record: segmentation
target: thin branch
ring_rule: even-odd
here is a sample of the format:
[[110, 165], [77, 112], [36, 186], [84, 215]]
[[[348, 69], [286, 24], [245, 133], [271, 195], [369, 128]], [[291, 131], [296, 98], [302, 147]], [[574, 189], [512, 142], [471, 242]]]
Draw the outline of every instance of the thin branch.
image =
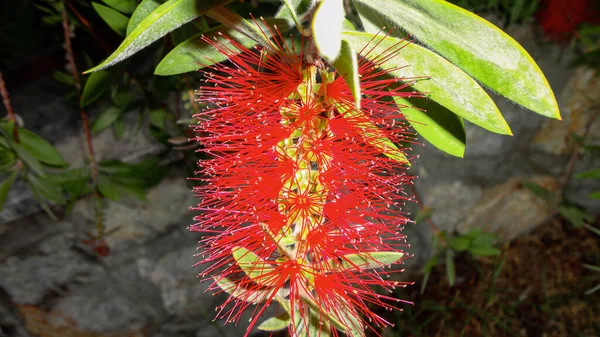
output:
[[18, 123], [16, 115], [13, 110], [10, 102], [10, 98], [1, 71], [0, 72], [0, 92], [5, 107], [7, 111], [7, 118], [14, 122], [13, 132], [13, 136], [15, 143], [20, 143], [18, 127]]
[[[85, 139], [87, 147], [88, 156], [92, 179], [94, 194], [96, 198], [96, 221], [97, 235], [95, 239], [100, 240], [104, 237], [104, 224], [102, 216], [103, 202], [103, 198], [99, 190], [98, 166], [95, 155], [89, 122], [89, 116], [83, 107], [80, 107], [80, 115]], [[82, 89], [81, 80], [76, 65], [71, 42], [71, 32], [69, 25], [66, 7], [64, 5], [62, 13], [62, 24], [65, 42], [64, 47], [66, 52], [67, 66], [75, 81], [79, 101], [81, 101], [82, 93]]]

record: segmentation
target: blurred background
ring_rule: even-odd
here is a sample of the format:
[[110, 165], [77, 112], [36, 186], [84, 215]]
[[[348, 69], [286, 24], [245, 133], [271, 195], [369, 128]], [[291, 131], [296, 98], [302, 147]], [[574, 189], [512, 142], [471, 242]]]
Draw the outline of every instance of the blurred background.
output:
[[[187, 142], [192, 115], [203, 108], [193, 100], [201, 75], [195, 72], [167, 77], [152, 74], [164, 54], [199, 29], [212, 23], [201, 18], [182, 27], [130, 59], [97, 76], [79, 75], [109, 55], [120, 43], [137, 1], [32, 0], [0, 1], [0, 67], [3, 104], [0, 116], [21, 125], [17, 136], [7, 122], [0, 127], [0, 337], [142, 336], [161, 337], [243, 336], [247, 321], [235, 326], [213, 321], [215, 307], [223, 298], [204, 292], [208, 285], [195, 279], [202, 267], [193, 267], [199, 234], [186, 231], [193, 218], [187, 207], [197, 203], [191, 189], [198, 144]], [[600, 73], [600, 8], [597, 2], [584, 0], [452, 0], [457, 5], [476, 12], [505, 30], [526, 48], [542, 69], [557, 97], [563, 120], [549, 120], [493, 95], [515, 136], [501, 136], [467, 124], [467, 148], [464, 159], [449, 156], [426, 143], [413, 149], [420, 156], [410, 173], [419, 176], [415, 186], [406, 187], [419, 202], [406, 207], [415, 223], [405, 227], [412, 257], [406, 261], [401, 279], [416, 282], [412, 287], [397, 289], [395, 296], [415, 302], [400, 312], [381, 312], [394, 326], [382, 332], [385, 336], [600, 336]], [[278, 9], [280, 1], [237, 1], [238, 11], [268, 16]], [[7, 141], [18, 136], [22, 146], [10, 148]]]

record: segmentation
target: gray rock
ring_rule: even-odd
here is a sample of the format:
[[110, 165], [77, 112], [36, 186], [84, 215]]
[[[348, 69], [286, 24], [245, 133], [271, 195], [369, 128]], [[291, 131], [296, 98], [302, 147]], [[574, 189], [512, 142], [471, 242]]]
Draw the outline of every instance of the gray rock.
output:
[[112, 331], [125, 328], [129, 329], [133, 329], [142, 327], [146, 320], [146, 316], [140, 308], [139, 304], [131, 301], [128, 297], [115, 286], [115, 280], [105, 275], [99, 274], [92, 283], [84, 284], [75, 286], [70, 290], [69, 294], [61, 299], [53, 309], [75, 322], [78, 328], [84, 331], [92, 331], [99, 332]]
[[137, 264], [138, 270], [141, 276], [155, 284], [159, 288], [164, 307], [168, 313], [176, 316], [209, 315], [214, 315], [214, 308], [218, 302], [217, 298], [206, 292], [209, 282], [201, 282], [194, 276], [199, 272], [191, 267], [198, 261], [193, 255], [196, 250], [196, 246], [188, 246], [182, 248], [180, 247], [165, 255], [156, 260], [152, 260], [148, 258], [142, 258], [138, 259]]
[[77, 278], [83, 277], [84, 278], [93, 277], [100, 272], [100, 268], [84, 258], [79, 254], [65, 246], [65, 248], [47, 255], [39, 255], [26, 258], [10, 257], [2, 264], [0, 264], [0, 286], [11, 296], [12, 300], [18, 303], [29, 304], [37, 304], [47, 295], [53, 292], [62, 292], [62, 288]]
[[472, 206], [475, 205], [481, 196], [481, 188], [476, 185], [468, 185], [459, 180], [452, 183], [441, 182], [434, 184], [427, 189], [418, 189], [423, 199], [424, 205], [433, 209], [433, 213], [431, 218], [440, 229], [452, 233], [461, 221], [466, 218]]

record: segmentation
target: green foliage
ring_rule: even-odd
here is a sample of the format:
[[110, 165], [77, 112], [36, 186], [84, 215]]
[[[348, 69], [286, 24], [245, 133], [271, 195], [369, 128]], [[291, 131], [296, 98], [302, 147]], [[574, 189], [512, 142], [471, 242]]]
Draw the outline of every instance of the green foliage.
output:
[[109, 26], [112, 29], [121, 36], [125, 36], [128, 23], [128, 18], [124, 15], [116, 10], [98, 3], [92, 2], [93, 7], [100, 16]]
[[455, 261], [456, 253], [465, 253], [475, 257], [487, 257], [500, 255], [501, 251], [494, 246], [497, 239], [495, 234], [481, 231], [478, 227], [464, 234], [456, 235], [450, 235], [444, 231], [440, 231], [434, 235], [433, 243], [432, 243], [434, 254], [425, 264], [422, 271], [424, 276], [421, 287], [421, 293], [425, 291], [430, 274], [435, 266], [441, 262], [441, 257], [445, 257], [446, 275], [449, 285], [452, 286], [456, 283], [456, 272]]

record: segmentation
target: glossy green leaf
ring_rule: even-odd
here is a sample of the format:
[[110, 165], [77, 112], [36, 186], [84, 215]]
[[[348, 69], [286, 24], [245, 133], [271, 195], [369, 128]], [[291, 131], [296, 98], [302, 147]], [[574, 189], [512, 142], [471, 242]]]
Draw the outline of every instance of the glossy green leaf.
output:
[[269, 318], [260, 324], [257, 328], [258, 330], [267, 331], [279, 331], [287, 328], [291, 321], [290, 315], [286, 312], [277, 316]]
[[270, 289], [260, 290], [252, 289], [248, 289], [244, 288], [239, 284], [228, 279], [223, 277], [224, 278], [213, 277], [214, 280], [219, 287], [224, 291], [234, 298], [246, 301], [255, 304], [265, 301], [270, 298], [272, 298], [273, 294], [277, 290]]
[[236, 261], [242, 270], [254, 281], [259, 284], [267, 286], [272, 286], [274, 278], [276, 280], [276, 272], [274, 268], [254, 253], [242, 247], [233, 247], [232, 253]]
[[400, 108], [406, 119], [420, 136], [439, 149], [451, 155], [458, 157], [464, 157], [466, 146], [466, 133], [464, 123], [462, 118], [456, 115], [446, 108], [431, 100], [424, 98], [411, 98], [395, 97], [394, 99]]
[[[12, 145], [22, 158], [24, 153], [37, 161], [41, 162], [48, 165], [59, 167], [65, 167], [69, 165], [69, 163], [65, 161], [60, 152], [46, 140], [34, 133], [26, 129], [19, 128], [19, 132], [20, 144], [14, 144]], [[14, 123], [0, 123], [0, 125], [7, 133], [12, 135]], [[33, 166], [37, 166], [35, 163]]]
[[[497, 27], [477, 15], [443, 0], [356, 0], [355, 2], [361, 10], [361, 14], [379, 27], [400, 28], [390, 33], [394, 35], [405, 31], [427, 46], [457, 65], [484, 85], [513, 101], [544, 116], [560, 119], [559, 109], [553, 93], [544, 75], [529, 54], [512, 38]], [[437, 76], [431, 72], [430, 76]]]
[[332, 64], [338, 73], [344, 78], [350, 89], [355, 100], [355, 105], [357, 109], [360, 109], [361, 93], [360, 83], [358, 69], [358, 64], [356, 51], [353, 49], [347, 41], [343, 40], [339, 56], [335, 60]]
[[129, 14], [133, 13], [137, 6], [137, 1], [135, 0], [101, 0], [105, 3], [114, 9], [115, 9], [121, 12]]
[[[343, 36], [355, 49], [360, 51], [359, 55], [372, 61], [393, 76], [411, 83], [411, 87], [420, 92], [426, 93], [430, 99], [463, 118], [481, 127], [493, 132], [501, 134], [512, 134], [508, 125], [493, 101], [481, 86], [462, 70], [440, 56], [421, 46], [414, 43], [408, 43], [403, 40], [387, 36], [376, 36], [370, 33], [352, 32], [344, 32]], [[395, 56], [383, 62], [381, 58], [389, 56], [391, 51], [397, 51]], [[432, 77], [424, 79], [418, 79], [426, 76]]]
[[342, 38], [341, 34], [345, 17], [345, 13], [343, 0], [322, 0], [313, 17], [312, 24], [312, 30], [314, 42], [321, 56], [331, 63], [338, 57], [342, 46]]
[[201, 1], [193, 0], [170, 0], [157, 8], [143, 19], [131, 32], [124, 40], [114, 53], [99, 65], [86, 71], [85, 73], [101, 70], [113, 65], [129, 57], [165, 35], [171, 31], [192, 20], [216, 6], [223, 5], [232, 0], [205, 0]]
[[[215, 9], [207, 11], [205, 15], [228, 27], [237, 31], [243, 35], [255, 41], [259, 44], [269, 49], [273, 47], [272, 42], [271, 44], [265, 30], [260, 28], [259, 20], [247, 20], [239, 14], [225, 7], [219, 7]], [[276, 19], [284, 22], [288, 21], [283, 19]]]
[[1, 182], [0, 183], [0, 210], [2, 210], [7, 199], [8, 194], [11, 188], [16, 180], [18, 176], [19, 172], [15, 170], [7, 177]]
[[109, 26], [112, 29], [121, 36], [125, 36], [129, 19], [121, 13], [107, 6], [95, 2], [91, 2], [94, 9], [100, 16]]
[[[238, 50], [228, 40], [220, 37], [221, 34], [233, 39], [245, 47], [249, 48], [255, 45], [256, 41], [248, 37], [233, 29], [222, 26], [218, 26], [206, 32], [194, 36], [183, 42], [176, 47], [164, 57], [155, 70], [156, 75], [166, 76], [184, 73], [194, 71], [202, 68], [211, 66], [215, 64], [226, 60], [227, 58], [213, 46], [202, 39], [203, 35], [210, 39], [218, 38], [220, 43], [226, 48], [233, 51]], [[283, 19], [266, 19], [267, 24], [270, 26], [276, 25], [280, 31], [284, 31], [290, 28], [288, 21]]]
[[106, 71], [99, 71], [91, 74], [85, 83], [82, 94], [80, 102], [80, 107], [85, 107], [89, 105], [99, 99], [104, 93], [108, 87], [111, 80], [110, 72]]
[[165, 0], [143, 0], [137, 7], [134, 12], [130, 18], [127, 28], [126, 35], [128, 35], [138, 26], [140, 22], [161, 5]]
[[587, 171], [579, 173], [575, 175], [575, 178], [580, 179], [600, 179], [600, 169], [592, 169]]
[[400, 163], [410, 166], [410, 163], [402, 151], [379, 130], [378, 126], [374, 124], [365, 116], [363, 112], [354, 108], [354, 106], [350, 108], [341, 103], [334, 104], [336, 108], [344, 118], [351, 118], [357, 120], [356, 126], [363, 129], [363, 134], [365, 141], [382, 152], [386, 156]]
[[97, 133], [109, 127], [118, 119], [122, 112], [120, 108], [113, 106], [102, 111], [93, 123], [92, 130], [93, 133]]
[[452, 250], [448, 250], [446, 256], [446, 273], [449, 285], [452, 287], [455, 283], [456, 273], [454, 259], [454, 253]]
[[399, 252], [369, 252], [371, 253], [352, 254], [346, 255], [339, 258], [331, 259], [326, 262], [326, 265], [333, 270], [340, 271], [362, 269], [367, 269], [382, 268], [397, 262], [405, 255]]

